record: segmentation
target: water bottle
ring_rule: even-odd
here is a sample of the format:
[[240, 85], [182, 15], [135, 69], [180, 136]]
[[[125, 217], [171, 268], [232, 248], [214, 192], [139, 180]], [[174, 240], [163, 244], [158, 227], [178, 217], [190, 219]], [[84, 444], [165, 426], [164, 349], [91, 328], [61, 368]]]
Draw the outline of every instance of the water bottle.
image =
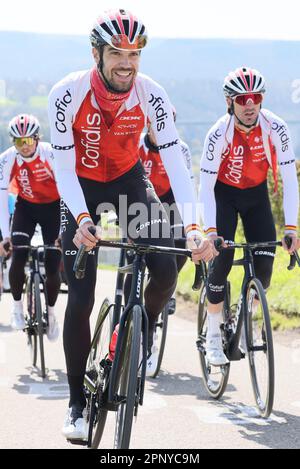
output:
[[111, 362], [114, 360], [116, 347], [118, 335], [119, 328], [119, 324], [117, 324], [113, 332], [109, 346], [109, 351], [108, 358]]

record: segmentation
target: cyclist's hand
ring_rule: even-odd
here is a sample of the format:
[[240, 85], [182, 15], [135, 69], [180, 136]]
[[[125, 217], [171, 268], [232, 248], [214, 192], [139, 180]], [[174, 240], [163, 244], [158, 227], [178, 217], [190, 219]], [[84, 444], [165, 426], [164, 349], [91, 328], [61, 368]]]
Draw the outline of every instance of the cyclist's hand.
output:
[[224, 240], [223, 237], [219, 236], [215, 234], [211, 235], [208, 235], [208, 238], [209, 240], [212, 244], [214, 256], [215, 257], [219, 255], [219, 251], [216, 250], [214, 243], [217, 239], [221, 239], [222, 241], [222, 247], [226, 248], [227, 246], [227, 245]]
[[[83, 244], [87, 247], [87, 251], [88, 251], [94, 248], [97, 243], [101, 238], [101, 229], [99, 226], [95, 226], [93, 223], [88, 221], [89, 222], [86, 222], [78, 228], [75, 235], [73, 239], [73, 241], [77, 248], [78, 248]], [[96, 231], [95, 236], [93, 236], [90, 232], [88, 228], [92, 226]]]
[[288, 233], [288, 235], [291, 239], [292, 243], [290, 248], [289, 249], [287, 245], [284, 237], [282, 240], [282, 244], [284, 249], [288, 251], [291, 256], [296, 250], [298, 250], [300, 247], [300, 240], [297, 236], [297, 233]]
[[0, 242], [0, 256], [1, 256], [5, 257], [9, 255], [12, 250], [12, 247], [11, 238], [7, 237]]
[[197, 264], [198, 262], [202, 260], [205, 262], [212, 260], [214, 256], [213, 251], [212, 245], [208, 239], [201, 238], [200, 236], [195, 235], [187, 239], [187, 246], [192, 252], [192, 258], [193, 262]]
[[54, 246], [60, 249], [62, 249], [62, 240], [60, 235], [55, 241], [54, 245], [56, 245]]

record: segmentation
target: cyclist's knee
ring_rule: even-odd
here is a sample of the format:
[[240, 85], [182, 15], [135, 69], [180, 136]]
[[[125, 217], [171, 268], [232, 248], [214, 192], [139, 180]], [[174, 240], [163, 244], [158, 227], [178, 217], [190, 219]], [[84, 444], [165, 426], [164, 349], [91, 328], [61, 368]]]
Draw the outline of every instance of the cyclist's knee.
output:
[[150, 261], [148, 266], [151, 276], [156, 283], [160, 285], [162, 289], [170, 289], [176, 286], [178, 273], [177, 270], [177, 264], [175, 256], [156, 256], [155, 260]]
[[61, 259], [61, 254], [59, 251], [51, 250], [50, 250], [46, 253], [45, 258], [45, 268], [46, 274], [48, 277], [52, 277], [58, 275]]
[[255, 275], [261, 282], [264, 289], [266, 289], [270, 286], [273, 269], [274, 257], [269, 256], [267, 257], [257, 257], [255, 260]]

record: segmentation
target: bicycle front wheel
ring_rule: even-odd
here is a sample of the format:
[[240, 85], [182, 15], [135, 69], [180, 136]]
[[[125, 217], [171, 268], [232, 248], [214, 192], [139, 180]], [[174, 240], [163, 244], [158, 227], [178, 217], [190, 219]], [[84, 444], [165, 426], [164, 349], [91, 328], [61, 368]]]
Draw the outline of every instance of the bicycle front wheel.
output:
[[91, 348], [87, 363], [87, 367], [85, 377], [85, 386], [88, 404], [88, 414], [89, 430], [88, 447], [95, 449], [99, 446], [103, 433], [107, 417], [107, 411], [104, 407], [104, 398], [103, 394], [106, 389], [108, 376], [105, 361], [108, 352], [111, 334], [112, 310], [112, 304], [107, 297], [103, 302], [100, 309], [91, 346]]
[[248, 283], [244, 310], [245, 314], [245, 327], [249, 364], [252, 384], [255, 400], [259, 411], [262, 417], [267, 418], [271, 414], [274, 400], [275, 380], [274, 352], [273, 347], [272, 329], [268, 307], [265, 292], [260, 281], [255, 278]]
[[37, 336], [36, 329], [35, 308], [34, 289], [33, 282], [32, 278], [28, 276], [26, 279], [25, 288], [26, 308], [25, 321], [26, 325], [25, 330], [27, 337], [27, 345], [29, 350], [30, 358], [31, 363], [34, 368], [37, 364]]
[[138, 382], [139, 379], [138, 374], [141, 343], [142, 317], [142, 311], [140, 306], [136, 305], [128, 315], [124, 328], [117, 373], [116, 398], [118, 402], [118, 407], [116, 415], [115, 437], [114, 448], [121, 449], [128, 449], [129, 447], [134, 413], [139, 401]]
[[168, 308], [168, 304], [167, 304], [160, 315], [159, 316], [155, 326], [155, 333], [157, 337], [156, 339], [156, 343], [158, 348], [158, 357], [157, 366], [152, 376], [150, 377], [155, 378], [158, 376], [160, 370], [163, 357], [165, 348], [167, 332], [168, 324], [169, 313]]
[[44, 348], [44, 344], [43, 340], [44, 332], [44, 323], [43, 318], [42, 307], [40, 287], [40, 278], [38, 274], [34, 274], [34, 304], [35, 308], [36, 328], [39, 341], [40, 360], [41, 364], [41, 377], [44, 378], [46, 377], [45, 357]]

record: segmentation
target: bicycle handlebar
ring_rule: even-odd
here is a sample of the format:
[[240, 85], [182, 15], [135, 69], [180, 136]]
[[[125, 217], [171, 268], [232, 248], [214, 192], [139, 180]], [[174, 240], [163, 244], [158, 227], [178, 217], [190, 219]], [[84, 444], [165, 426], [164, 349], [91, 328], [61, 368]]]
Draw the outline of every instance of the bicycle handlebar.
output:
[[13, 245], [12, 248], [13, 250], [17, 250], [22, 249], [22, 250], [26, 249], [30, 250], [47, 249], [56, 250], [61, 251], [61, 248], [58, 247], [53, 245], [40, 245], [36, 246], [26, 245]]
[[[271, 247], [275, 247], [283, 245], [281, 241], [260, 242], [254, 243], [238, 243], [230, 244], [226, 247], [222, 247], [223, 241], [220, 237], [214, 241], [215, 249], [219, 252], [226, 249], [253, 249]], [[293, 270], [297, 263], [300, 268], [300, 259], [299, 255], [296, 250], [290, 257], [290, 262], [287, 268], [289, 270]], [[286, 235], [284, 239], [289, 249], [292, 244], [292, 240], [290, 236]]]
[[[132, 250], [136, 252], [145, 254], [152, 253], [174, 255], [180, 255], [192, 258], [192, 251], [188, 249], [171, 248], [167, 247], [139, 244], [140, 245], [127, 243], [111, 241], [100, 240], [95, 247], [106, 247]], [[79, 249], [74, 263], [73, 270], [75, 274], [76, 279], [83, 279], [85, 275], [86, 265], [88, 257], [88, 251], [86, 251], [86, 246], [82, 244]], [[199, 290], [201, 285], [202, 271], [201, 265], [196, 265], [195, 277], [193, 286], [193, 290]], [[92, 225], [89, 229], [91, 234], [95, 235], [96, 231]]]

